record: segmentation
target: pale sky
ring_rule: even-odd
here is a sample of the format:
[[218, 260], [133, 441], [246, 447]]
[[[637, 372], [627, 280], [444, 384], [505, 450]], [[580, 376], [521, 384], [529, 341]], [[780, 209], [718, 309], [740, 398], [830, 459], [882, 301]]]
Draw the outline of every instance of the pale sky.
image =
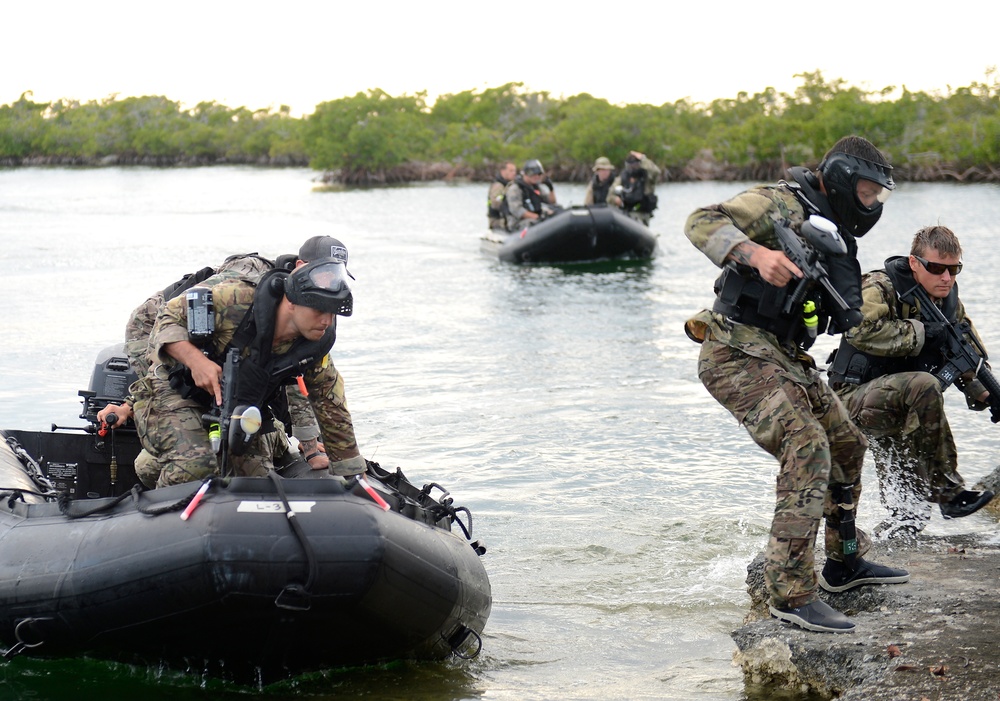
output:
[[191, 108], [201, 100], [254, 109], [290, 105], [295, 116], [311, 113], [317, 104], [378, 87], [395, 96], [426, 91], [429, 97], [520, 82], [528, 89], [565, 97], [584, 92], [617, 103], [661, 104], [686, 98], [701, 103], [774, 88], [790, 94], [800, 83], [795, 74], [820, 70], [827, 80], [843, 78], [848, 84], [873, 91], [892, 86], [931, 93], [1000, 79], [997, 73], [987, 79], [987, 69], [1000, 65], [1000, 1], [957, 0], [928, 9], [920, 3], [885, 0], [878, 2], [736, 2], [732, 0], [577, 2], [562, 0], [523, 2], [356, 0], [285, 0], [279, 3], [174, 0], [170, 2], [52, 1], [47, 3], [6, 1], [1, 10], [5, 29], [0, 46], [0, 104], [9, 104], [29, 89], [37, 102], [71, 98], [86, 102], [111, 96], [162, 95]]

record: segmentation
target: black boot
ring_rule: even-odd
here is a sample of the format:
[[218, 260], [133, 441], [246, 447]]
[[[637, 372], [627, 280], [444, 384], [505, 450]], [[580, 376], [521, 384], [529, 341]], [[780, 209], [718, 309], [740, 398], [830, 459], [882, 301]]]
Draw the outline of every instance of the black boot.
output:
[[869, 562], [859, 557], [856, 561], [856, 567], [852, 570], [843, 562], [827, 559], [821, 574], [818, 575], [818, 582], [823, 589], [830, 592], [842, 592], [855, 587], [872, 584], [889, 584], [904, 583], [909, 581], [909, 574], [906, 570], [884, 566]]
[[842, 613], [834, 609], [821, 600], [817, 600], [798, 607], [778, 608], [770, 605], [769, 610], [772, 616], [810, 631], [837, 633], [854, 632], [855, 624]]
[[949, 502], [939, 504], [942, 515], [945, 519], [958, 518], [971, 515], [990, 502], [994, 496], [994, 492], [987, 490], [988, 491], [979, 492], [964, 490]]

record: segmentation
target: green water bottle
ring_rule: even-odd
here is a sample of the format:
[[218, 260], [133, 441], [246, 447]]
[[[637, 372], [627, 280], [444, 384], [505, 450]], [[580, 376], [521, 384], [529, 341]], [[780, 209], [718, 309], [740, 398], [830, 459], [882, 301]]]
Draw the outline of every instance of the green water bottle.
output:
[[810, 338], [814, 339], [817, 337], [819, 320], [816, 311], [816, 306], [815, 302], [811, 300], [807, 300], [803, 305], [803, 321]]
[[221, 429], [219, 423], [212, 423], [209, 427], [208, 434], [213, 452], [218, 453], [221, 446]]

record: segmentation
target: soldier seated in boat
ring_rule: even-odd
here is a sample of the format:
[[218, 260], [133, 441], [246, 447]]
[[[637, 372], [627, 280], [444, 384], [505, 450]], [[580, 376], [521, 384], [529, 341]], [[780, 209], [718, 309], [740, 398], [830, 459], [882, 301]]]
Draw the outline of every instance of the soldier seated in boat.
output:
[[589, 182], [585, 191], [583, 205], [588, 206], [595, 206], [600, 207], [607, 206], [611, 194], [614, 177], [614, 168], [611, 162], [607, 157], [602, 156], [597, 158], [592, 169], [593, 175]]
[[505, 209], [504, 205], [506, 188], [515, 177], [517, 173], [516, 163], [507, 160], [502, 166], [490, 186], [488, 194], [488, 206], [487, 213], [490, 230], [506, 231]]
[[[350, 316], [353, 299], [347, 279], [347, 251], [338, 240], [325, 238], [336, 243], [330, 255], [299, 266], [292, 272], [275, 268], [258, 279], [240, 279], [224, 282], [212, 288], [214, 327], [199, 347], [189, 335], [186, 298], [179, 296], [164, 304], [149, 338], [150, 371], [130, 387], [134, 401], [133, 410], [139, 437], [159, 472], [154, 478], [157, 487], [201, 479], [223, 470], [241, 475], [263, 475], [270, 466], [265, 437], [274, 430], [273, 413], [281, 411], [285, 385], [301, 374], [323, 438], [333, 474], [346, 476], [363, 472], [367, 466], [357, 446], [353, 425], [345, 400], [343, 380], [328, 356], [335, 339], [336, 315]], [[264, 414], [264, 426], [241, 455], [222, 454], [227, 464], [221, 466], [202, 418], [223, 404], [223, 360], [229, 349], [237, 349], [240, 360], [237, 378], [241, 402], [259, 407]], [[145, 482], [151, 482], [150, 475], [143, 475]]]
[[551, 181], [547, 179], [541, 162], [536, 159], [526, 161], [522, 170], [506, 188], [505, 195], [507, 230], [511, 232], [519, 231], [551, 214], [556, 200]]
[[621, 209], [632, 218], [648, 226], [658, 202], [655, 192], [655, 184], [662, 170], [644, 154], [633, 150], [626, 159], [625, 168], [615, 179], [607, 199], [608, 203]]

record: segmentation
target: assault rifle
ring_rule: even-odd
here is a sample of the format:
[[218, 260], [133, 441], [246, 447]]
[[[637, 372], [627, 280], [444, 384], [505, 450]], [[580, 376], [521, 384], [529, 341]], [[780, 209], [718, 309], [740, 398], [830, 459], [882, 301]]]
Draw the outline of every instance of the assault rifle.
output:
[[220, 453], [220, 468], [225, 473], [228, 454], [242, 455], [259, 429], [262, 419], [260, 410], [256, 407], [238, 404], [238, 385], [240, 358], [239, 350], [231, 347], [226, 353], [221, 379], [222, 405], [203, 415], [201, 419], [208, 430], [213, 449]]
[[819, 285], [825, 293], [825, 298], [835, 308], [827, 310], [841, 328], [852, 328], [864, 320], [860, 310], [851, 308], [834, 286], [824, 263], [826, 257], [839, 257], [847, 254], [847, 247], [832, 221], [813, 214], [801, 227], [804, 243], [789, 227], [777, 222], [774, 228], [787, 258], [801, 270], [804, 276], [792, 294], [787, 297], [783, 309], [784, 314], [801, 313], [804, 299], [807, 292]]
[[951, 323], [921, 285], [916, 284], [912, 292], [919, 305], [919, 311], [922, 319], [931, 322], [942, 322], [947, 333], [942, 350], [943, 364], [933, 372], [945, 390], [953, 383], [960, 381], [961, 376], [973, 371], [977, 378], [989, 392], [988, 401], [993, 424], [1000, 422], [1000, 385], [986, 364], [987, 353], [975, 334], [971, 333], [971, 326], [967, 321]]

